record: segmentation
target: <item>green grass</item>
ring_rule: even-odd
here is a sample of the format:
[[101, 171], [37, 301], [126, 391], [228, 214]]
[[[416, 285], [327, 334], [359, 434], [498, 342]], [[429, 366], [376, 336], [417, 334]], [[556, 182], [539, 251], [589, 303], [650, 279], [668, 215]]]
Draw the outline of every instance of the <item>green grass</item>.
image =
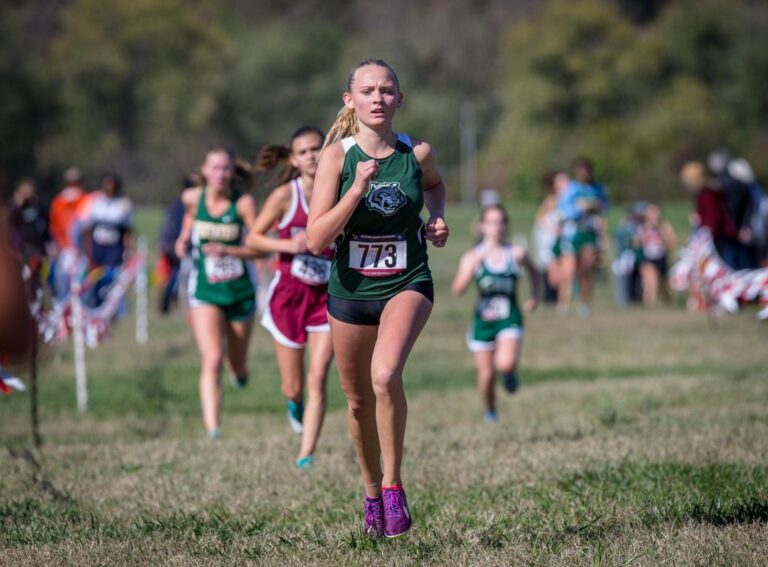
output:
[[[329, 383], [329, 414], [314, 470], [304, 474], [292, 467], [299, 440], [287, 428], [275, 361], [267, 333], [256, 328], [251, 347], [252, 381], [242, 392], [225, 383], [223, 439], [214, 445], [202, 433], [197, 388], [198, 358], [189, 328], [178, 314], [164, 319], [152, 313], [149, 345], [141, 347], [134, 343], [131, 316], [124, 320], [104, 347], [88, 353], [90, 407], [86, 416], [76, 413], [71, 345], [44, 352], [40, 383], [43, 449], [29, 451], [28, 396], [19, 394], [0, 397], [0, 565], [40, 564], [223, 565], [239, 564], [536, 565], [764, 565], [768, 539], [768, 386], [764, 353], [768, 329], [747, 312], [713, 322], [705, 315], [672, 308], [618, 310], [611, 305], [609, 285], [601, 282], [593, 318], [559, 317], [546, 307], [528, 316], [521, 370], [523, 385], [518, 395], [500, 397], [500, 425], [485, 427], [474, 389], [474, 369], [463, 341], [472, 297], [451, 298], [446, 291], [460, 253], [471, 245], [468, 213], [448, 217], [454, 232], [450, 246], [431, 255], [438, 290], [435, 310], [406, 367], [409, 414], [404, 475], [416, 524], [409, 536], [393, 541], [372, 542], [361, 534], [361, 490], [346, 426], [345, 406], [334, 370]], [[533, 206], [512, 207], [514, 232], [528, 233]], [[157, 233], [159, 211], [142, 211], [137, 222], [144, 234]], [[666, 207], [683, 236], [687, 208], [683, 204]]]

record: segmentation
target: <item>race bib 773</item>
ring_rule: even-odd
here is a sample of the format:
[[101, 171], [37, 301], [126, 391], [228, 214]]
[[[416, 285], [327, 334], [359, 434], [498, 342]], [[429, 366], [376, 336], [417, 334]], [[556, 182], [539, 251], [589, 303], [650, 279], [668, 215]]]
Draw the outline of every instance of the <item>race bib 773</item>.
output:
[[407, 242], [403, 234], [385, 235], [363, 235], [355, 234], [350, 241], [349, 267], [368, 277], [384, 277], [393, 275], [405, 270], [407, 266]]

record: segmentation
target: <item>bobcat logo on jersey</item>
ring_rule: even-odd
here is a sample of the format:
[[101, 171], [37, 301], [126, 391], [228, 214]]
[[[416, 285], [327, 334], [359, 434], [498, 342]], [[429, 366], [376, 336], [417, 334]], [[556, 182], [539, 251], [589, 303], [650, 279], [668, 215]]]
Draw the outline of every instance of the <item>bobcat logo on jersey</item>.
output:
[[407, 203], [405, 194], [401, 191], [399, 182], [370, 182], [368, 193], [366, 195], [366, 204], [369, 210], [377, 212], [384, 216], [391, 216]]

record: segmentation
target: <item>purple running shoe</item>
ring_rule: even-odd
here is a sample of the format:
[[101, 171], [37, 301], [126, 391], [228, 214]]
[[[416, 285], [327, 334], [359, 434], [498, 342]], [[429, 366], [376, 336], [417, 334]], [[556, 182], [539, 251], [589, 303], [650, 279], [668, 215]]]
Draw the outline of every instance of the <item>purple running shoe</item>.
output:
[[364, 528], [365, 534], [375, 538], [383, 537], [384, 533], [384, 505], [381, 497], [375, 498], [370, 498], [366, 497], [365, 506], [365, 523]]
[[383, 489], [384, 515], [384, 533], [386, 537], [391, 538], [397, 537], [404, 534], [410, 530], [412, 521], [405, 493], [402, 487], [387, 487]]

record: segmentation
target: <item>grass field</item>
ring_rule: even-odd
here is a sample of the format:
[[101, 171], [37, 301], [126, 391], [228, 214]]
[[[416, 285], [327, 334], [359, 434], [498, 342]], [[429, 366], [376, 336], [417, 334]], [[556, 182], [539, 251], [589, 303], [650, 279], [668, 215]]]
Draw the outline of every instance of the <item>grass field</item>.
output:
[[[499, 424], [486, 426], [474, 388], [473, 366], [463, 340], [472, 299], [448, 296], [448, 284], [461, 252], [470, 246], [469, 214], [460, 212], [448, 217], [454, 232], [448, 248], [430, 255], [438, 289], [436, 309], [406, 368], [409, 415], [404, 476], [415, 521], [414, 531], [399, 540], [375, 542], [361, 536], [362, 492], [346, 427], [344, 403], [335, 373], [329, 383], [330, 407], [315, 469], [304, 473], [291, 466], [299, 443], [286, 424], [276, 367], [266, 331], [257, 328], [251, 346], [252, 383], [242, 392], [225, 383], [223, 440], [214, 444], [204, 436], [197, 399], [197, 357], [191, 334], [182, 317], [151, 317], [151, 343], [141, 348], [133, 341], [131, 317], [121, 323], [112, 339], [98, 351], [89, 351], [90, 409], [86, 416], [76, 413], [71, 346], [45, 353], [40, 385], [43, 449], [29, 451], [28, 396], [18, 393], [0, 398], [0, 565], [230, 565], [234, 564], [541, 565], [768, 565], [768, 373], [766, 362], [767, 326], [758, 324], [752, 311], [714, 321], [679, 307], [619, 310], [611, 305], [608, 281], [601, 282], [593, 318], [559, 317], [546, 307], [528, 317], [519, 394], [501, 398]], [[532, 207], [513, 209], [514, 232], [528, 233]], [[159, 212], [147, 210], [138, 220], [146, 234], [156, 234]], [[686, 207], [669, 207], [671, 217], [683, 235]]]

